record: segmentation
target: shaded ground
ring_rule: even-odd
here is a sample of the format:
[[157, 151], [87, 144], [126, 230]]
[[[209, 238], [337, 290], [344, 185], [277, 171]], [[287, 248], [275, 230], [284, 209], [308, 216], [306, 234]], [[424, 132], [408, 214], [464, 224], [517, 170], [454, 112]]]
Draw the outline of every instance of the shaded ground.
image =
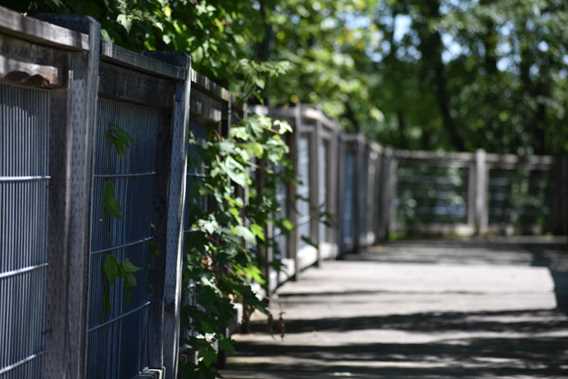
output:
[[307, 271], [299, 282], [286, 285], [274, 303], [274, 312], [285, 311], [286, 333], [284, 339], [270, 334], [262, 320], [257, 320], [251, 333], [238, 335], [238, 351], [230, 360], [223, 377], [232, 379], [259, 378], [267, 379], [310, 378], [463, 378], [568, 378], [568, 318], [556, 304], [568, 295], [568, 256], [561, 252], [561, 246], [550, 243], [518, 240], [495, 242], [441, 242], [423, 241], [391, 243], [358, 256], [351, 256], [345, 261], [327, 262], [322, 268]]

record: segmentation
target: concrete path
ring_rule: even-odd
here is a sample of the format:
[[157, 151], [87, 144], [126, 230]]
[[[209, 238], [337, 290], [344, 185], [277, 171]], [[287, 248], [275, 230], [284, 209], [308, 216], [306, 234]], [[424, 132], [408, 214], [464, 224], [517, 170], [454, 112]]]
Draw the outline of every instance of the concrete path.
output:
[[301, 281], [284, 286], [274, 304], [274, 313], [284, 312], [286, 321], [284, 338], [268, 333], [266, 323], [261, 319], [256, 319], [249, 334], [237, 335], [238, 351], [230, 358], [224, 377], [229, 379], [384, 378], [568, 378], [568, 318], [557, 305], [567, 297], [568, 257], [555, 245], [544, 243], [431, 242], [431, 241], [393, 243], [343, 261], [326, 262], [323, 267], [305, 272]]

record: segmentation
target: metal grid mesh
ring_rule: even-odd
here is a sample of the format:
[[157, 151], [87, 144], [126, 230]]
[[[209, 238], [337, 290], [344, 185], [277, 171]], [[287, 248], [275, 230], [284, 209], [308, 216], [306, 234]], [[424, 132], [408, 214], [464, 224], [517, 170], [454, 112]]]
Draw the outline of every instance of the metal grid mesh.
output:
[[311, 218], [310, 209], [310, 157], [310, 137], [305, 135], [299, 137], [298, 146], [298, 181], [297, 192], [298, 198], [296, 206], [298, 213], [297, 224], [299, 239], [299, 249], [301, 249], [307, 245], [305, 238], [311, 238], [310, 227]]
[[345, 246], [353, 243], [354, 221], [354, 192], [355, 166], [354, 168], [355, 160], [354, 152], [350, 149], [345, 150], [344, 165], [342, 174], [343, 178], [343, 187], [341, 193], [343, 207], [341, 217], [341, 231], [342, 241]]
[[398, 172], [398, 183], [396, 203], [397, 209], [397, 220], [404, 225], [410, 225], [414, 223], [421, 223], [458, 224], [467, 222], [468, 168], [464, 167], [444, 167], [432, 165], [425, 162], [400, 161]]
[[40, 89], [21, 88], [0, 84], [0, 379], [41, 378], [45, 345], [48, 245], [49, 125], [49, 92]]
[[489, 174], [489, 224], [514, 224], [522, 227], [533, 226], [545, 227], [550, 214], [550, 197], [551, 191], [550, 174], [548, 170], [498, 169], [490, 169]]
[[[147, 366], [148, 354], [147, 338], [150, 299], [149, 264], [151, 256], [152, 226], [154, 222], [156, 159], [158, 153], [157, 138], [159, 128], [166, 124], [164, 115], [159, 110], [127, 103], [101, 99], [99, 101], [93, 198], [90, 273], [88, 378], [120, 379], [132, 377]], [[104, 310], [104, 290], [106, 280], [102, 271], [102, 265], [109, 254], [121, 261], [126, 258], [142, 269], [136, 273], [137, 285], [128, 292], [121, 279], [109, 289], [111, 308], [110, 312]], [[131, 137], [132, 143], [121, 157], [109, 141], [107, 135], [108, 129], [118, 127]], [[110, 185], [114, 190], [114, 196], [120, 205], [122, 216], [116, 219], [104, 214], [104, 187]]]
[[377, 182], [377, 155], [370, 150], [367, 153], [367, 187], [366, 185], [367, 191], [365, 211], [363, 212], [366, 216], [365, 242], [368, 244], [372, 244], [375, 237], [376, 223], [377, 213], [376, 209], [378, 205]]
[[[323, 140], [322, 142], [318, 147], [318, 160], [319, 192], [318, 190], [319, 198], [318, 205], [321, 212], [324, 212], [329, 215], [331, 203], [329, 198], [330, 176], [330, 143], [328, 140]], [[321, 220], [319, 224], [319, 236], [321, 241], [327, 242], [331, 242], [332, 237], [330, 229], [326, 224], [326, 220]]]
[[[287, 256], [288, 250], [288, 235], [284, 231], [277, 227], [275, 227], [274, 237], [276, 246], [275, 247], [275, 259], [279, 261], [284, 258], [290, 258]], [[277, 202], [280, 207], [279, 217], [286, 218], [288, 217], [288, 208], [287, 210], [288, 199], [287, 188], [285, 184], [279, 183], [277, 190], [276, 197]]]
[[[360, 163], [361, 167], [360, 176], [356, 179], [359, 181], [358, 192], [358, 216], [359, 222], [357, 231], [360, 244], [364, 245], [366, 241], [367, 233], [369, 225], [368, 222], [368, 217], [369, 213], [367, 207], [368, 203], [369, 191], [368, 185], [369, 185], [369, 158], [366, 151], [363, 150], [363, 155]], [[358, 147], [360, 149], [364, 149], [363, 145]]]

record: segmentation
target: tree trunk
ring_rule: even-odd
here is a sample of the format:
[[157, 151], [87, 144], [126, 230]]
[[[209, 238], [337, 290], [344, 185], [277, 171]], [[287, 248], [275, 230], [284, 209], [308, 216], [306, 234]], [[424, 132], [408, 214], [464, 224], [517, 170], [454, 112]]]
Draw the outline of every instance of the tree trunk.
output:
[[458, 128], [451, 112], [451, 101], [448, 89], [448, 78], [446, 68], [442, 59], [443, 45], [440, 33], [436, 30], [432, 32], [429, 23], [438, 21], [440, 18], [440, 0], [430, 0], [428, 1], [416, 0], [415, 4], [421, 15], [420, 19], [416, 21], [416, 26], [420, 41], [420, 50], [424, 67], [425, 80], [431, 84], [436, 100], [442, 120], [442, 123], [451, 144], [454, 149], [461, 151], [465, 150], [465, 141]]

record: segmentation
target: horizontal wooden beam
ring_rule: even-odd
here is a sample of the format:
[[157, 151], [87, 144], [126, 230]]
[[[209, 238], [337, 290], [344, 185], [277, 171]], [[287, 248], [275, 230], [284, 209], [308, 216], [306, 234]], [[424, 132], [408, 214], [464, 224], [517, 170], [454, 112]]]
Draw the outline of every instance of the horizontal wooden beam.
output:
[[167, 63], [148, 54], [141, 54], [119, 46], [107, 41], [102, 43], [101, 54], [103, 60], [132, 69], [150, 74], [180, 80], [185, 80], [187, 74], [185, 68]]
[[13, 83], [25, 85], [30, 85], [42, 88], [51, 88], [61, 86], [63, 81], [58, 68], [50, 65], [44, 65], [26, 62], [16, 59], [0, 56], [0, 78]]
[[78, 51], [85, 50], [89, 50], [89, 39], [88, 35], [30, 17], [24, 16], [17, 12], [12, 11], [4, 7], [0, 7], [0, 32], [12, 35], [18, 38], [56, 47], [69, 50], [74, 50]]
[[397, 159], [416, 160], [429, 160], [434, 161], [438, 160], [447, 161], [453, 161], [466, 162], [473, 161], [475, 157], [475, 154], [471, 153], [438, 152], [428, 151], [421, 151], [399, 150], [393, 150], [393, 154]]
[[191, 80], [193, 85], [196, 85], [213, 96], [228, 103], [231, 99], [231, 96], [228, 90], [219, 85], [205, 76], [192, 69], [191, 72]]

